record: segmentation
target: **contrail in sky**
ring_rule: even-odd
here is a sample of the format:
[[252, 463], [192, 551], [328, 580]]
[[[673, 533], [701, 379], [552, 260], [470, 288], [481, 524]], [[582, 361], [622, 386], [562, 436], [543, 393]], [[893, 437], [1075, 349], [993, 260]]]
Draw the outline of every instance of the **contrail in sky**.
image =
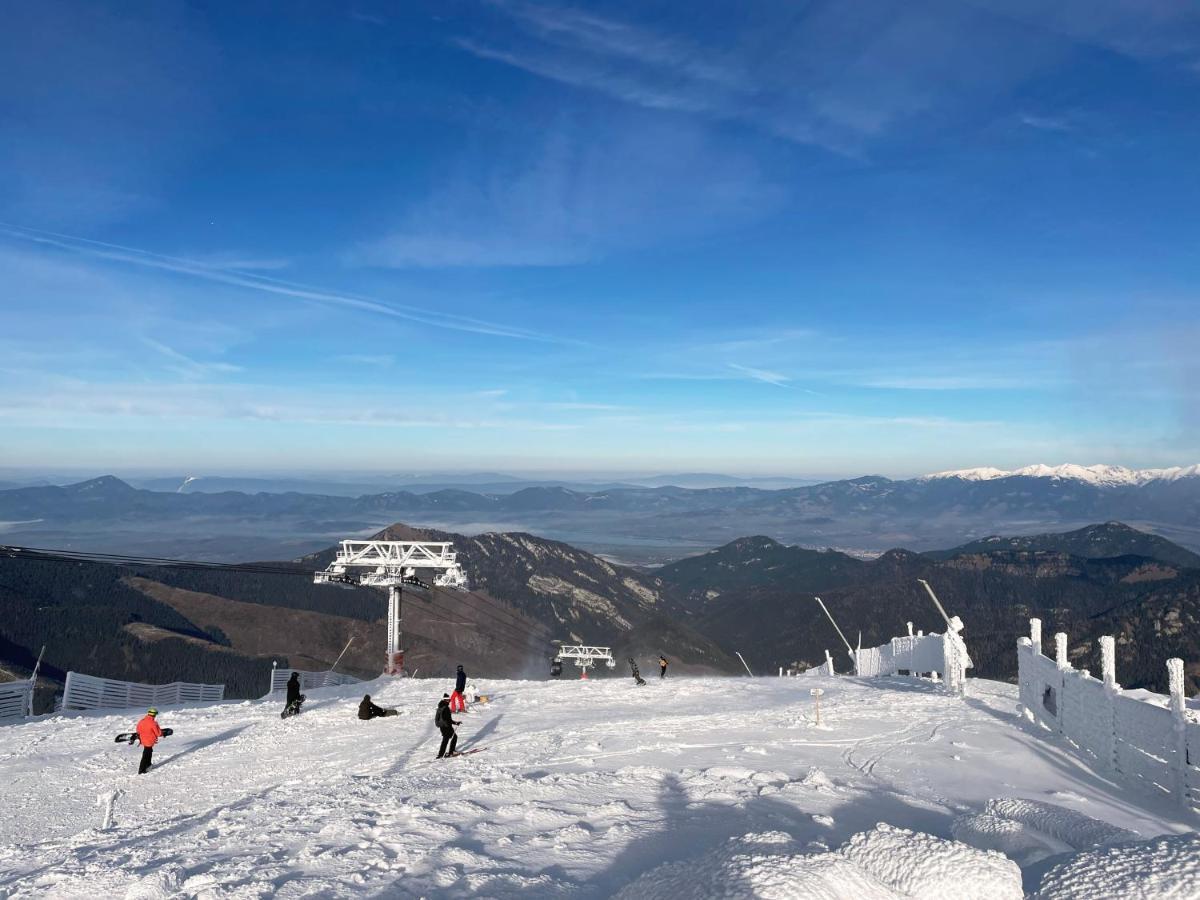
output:
[[372, 298], [328, 291], [311, 286], [244, 272], [216, 267], [193, 261], [136, 248], [0, 222], [0, 231], [13, 237], [97, 258], [176, 273], [243, 288], [402, 319], [437, 328], [539, 342], [577, 345], [583, 342], [504, 324], [402, 304], [385, 303]]

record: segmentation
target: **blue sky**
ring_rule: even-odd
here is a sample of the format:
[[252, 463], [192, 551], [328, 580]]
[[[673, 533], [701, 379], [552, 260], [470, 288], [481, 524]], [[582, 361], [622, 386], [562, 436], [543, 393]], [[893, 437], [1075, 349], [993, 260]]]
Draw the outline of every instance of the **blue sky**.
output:
[[26, 3], [9, 6], [0, 53], [0, 467], [189, 471], [490, 470], [600, 472], [711, 470], [802, 475], [917, 473], [955, 467], [1073, 461], [1165, 466], [1200, 461], [1200, 115], [1200, 6], [1162, 0], [1007, 0], [583, 4], [442, 1], [374, 4]]

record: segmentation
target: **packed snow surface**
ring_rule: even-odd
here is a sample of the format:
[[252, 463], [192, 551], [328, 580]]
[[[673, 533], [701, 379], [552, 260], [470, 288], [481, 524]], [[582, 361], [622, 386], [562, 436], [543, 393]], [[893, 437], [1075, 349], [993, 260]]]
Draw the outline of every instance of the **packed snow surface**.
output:
[[970, 481], [986, 481], [1017, 476], [1056, 479], [1075, 480], [1099, 486], [1113, 487], [1122, 486], [1138, 486], [1157, 481], [1175, 481], [1183, 478], [1200, 477], [1200, 464], [1181, 467], [1136, 470], [1114, 465], [1090, 465], [1066, 464], [1055, 466], [1037, 464], [1013, 470], [1004, 470], [986, 467], [941, 472], [924, 476], [922, 480], [948, 479], [953, 478]]
[[[160, 722], [176, 732], [157, 747], [151, 773], [137, 777], [138, 748], [112, 742], [116, 733], [132, 729], [139, 712], [52, 717], [0, 729], [0, 898], [87, 897], [628, 897], [932, 898], [1019, 897], [1052, 871], [1047, 897], [1113, 896], [1103, 888], [1117, 877], [1156, 897], [1149, 866], [1169, 865], [1170, 896], [1185, 897], [1196, 846], [1179, 837], [1195, 827], [1169, 799], [1147, 800], [1095, 775], [1057, 739], [1039, 734], [1016, 715], [1015, 687], [974, 680], [964, 702], [925, 682], [900, 678], [666, 678], [638, 688], [626, 677], [581, 682], [482, 681], [468, 692], [492, 697], [461, 715], [460, 746], [480, 753], [437, 762], [433, 708], [448, 684], [431, 680], [391, 680], [312, 692], [301, 716], [281, 721], [279, 699], [161, 709]], [[401, 715], [362, 723], [354, 715], [363, 691]], [[814, 724], [812, 687], [822, 687], [820, 727]]]
[[1093, 900], [1097, 898], [1120, 898], [1124, 900], [1144, 900], [1148, 898], [1172, 898], [1192, 900], [1200, 895], [1200, 836], [1192, 834], [1159, 837], [1147, 842], [1117, 846], [1078, 855], [1054, 867], [1042, 881], [1039, 897], [1049, 900]]

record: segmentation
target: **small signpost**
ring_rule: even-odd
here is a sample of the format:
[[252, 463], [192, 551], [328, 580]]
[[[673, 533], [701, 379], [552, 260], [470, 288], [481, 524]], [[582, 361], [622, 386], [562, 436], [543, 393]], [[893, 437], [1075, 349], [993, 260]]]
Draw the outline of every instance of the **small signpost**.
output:
[[814, 697], [815, 711], [815, 725], [819, 727], [821, 725], [820, 714], [820, 698], [824, 693], [823, 689], [818, 688], [810, 689], [810, 695]]

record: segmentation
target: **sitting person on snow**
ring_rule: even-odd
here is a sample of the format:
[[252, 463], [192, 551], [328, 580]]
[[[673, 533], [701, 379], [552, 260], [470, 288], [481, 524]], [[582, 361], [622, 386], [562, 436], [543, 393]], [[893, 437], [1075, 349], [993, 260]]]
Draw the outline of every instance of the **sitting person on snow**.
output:
[[373, 718], [380, 717], [396, 716], [398, 713], [396, 709], [383, 708], [373, 703], [371, 699], [370, 695], [365, 695], [358, 708], [358, 718], [365, 721]]

